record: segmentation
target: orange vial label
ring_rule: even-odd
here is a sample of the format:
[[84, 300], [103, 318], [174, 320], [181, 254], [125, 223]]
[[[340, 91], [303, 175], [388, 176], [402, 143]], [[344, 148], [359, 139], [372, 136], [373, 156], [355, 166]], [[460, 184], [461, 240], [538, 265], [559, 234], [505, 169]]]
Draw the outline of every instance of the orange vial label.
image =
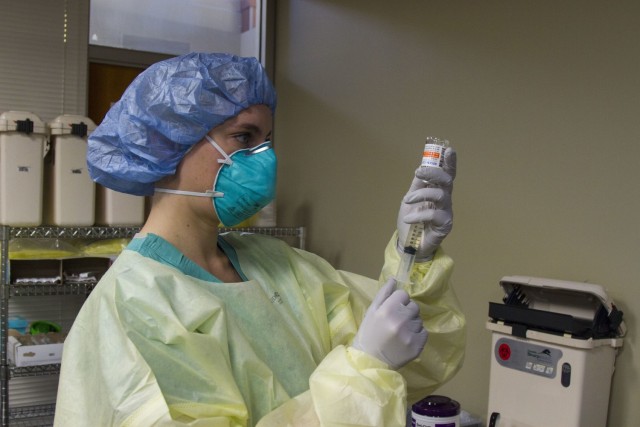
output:
[[437, 167], [442, 168], [444, 160], [444, 152], [447, 147], [440, 145], [427, 143], [425, 144], [421, 166], [426, 167]]

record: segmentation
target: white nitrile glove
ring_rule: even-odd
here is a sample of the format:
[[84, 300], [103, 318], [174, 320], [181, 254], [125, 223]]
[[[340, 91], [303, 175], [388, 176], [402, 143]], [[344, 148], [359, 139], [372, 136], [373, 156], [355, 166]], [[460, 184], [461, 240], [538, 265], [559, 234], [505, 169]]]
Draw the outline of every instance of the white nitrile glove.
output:
[[418, 305], [410, 299], [406, 291], [396, 289], [396, 280], [391, 278], [382, 287], [369, 307], [355, 337], [352, 347], [362, 351], [388, 364], [391, 368], [396, 370], [418, 357], [427, 342], [428, 332], [424, 329]]
[[453, 183], [456, 173], [456, 151], [450, 147], [445, 150], [443, 168], [431, 167], [421, 167], [417, 169], [409, 190], [402, 200], [397, 221], [398, 237], [397, 250], [402, 253], [404, 243], [409, 232], [411, 224], [424, 223], [424, 234], [419, 247], [416, 252], [415, 261], [422, 262], [430, 260], [437, 248], [451, 231], [453, 224], [452, 195]]

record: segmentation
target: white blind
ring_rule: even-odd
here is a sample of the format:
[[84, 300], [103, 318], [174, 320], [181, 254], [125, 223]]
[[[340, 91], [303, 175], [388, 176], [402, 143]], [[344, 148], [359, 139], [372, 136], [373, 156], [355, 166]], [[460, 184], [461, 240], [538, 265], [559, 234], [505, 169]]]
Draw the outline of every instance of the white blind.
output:
[[86, 115], [88, 30], [89, 0], [0, 0], [0, 83], [0, 113], [12, 110], [33, 112], [46, 122], [62, 114], [73, 114]]

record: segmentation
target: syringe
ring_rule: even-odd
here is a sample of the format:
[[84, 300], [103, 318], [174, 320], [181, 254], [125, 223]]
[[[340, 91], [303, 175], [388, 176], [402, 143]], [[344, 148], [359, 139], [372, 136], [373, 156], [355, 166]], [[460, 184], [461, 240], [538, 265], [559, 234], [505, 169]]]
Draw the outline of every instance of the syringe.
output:
[[400, 286], [410, 284], [410, 275], [415, 259], [415, 255], [421, 241], [423, 235], [424, 229], [423, 223], [419, 223], [417, 224], [411, 224], [407, 237], [403, 245], [400, 258], [400, 262], [396, 276], [396, 280]]
[[[408, 286], [412, 283], [410, 277], [416, 254], [424, 235], [424, 223], [411, 224], [408, 233], [402, 245], [402, 252], [400, 258], [400, 263], [397, 271], [396, 278], [399, 286]], [[444, 153], [449, 144], [448, 140], [434, 137], [427, 137], [424, 148], [421, 167], [435, 167], [442, 168], [444, 161]], [[423, 202], [423, 209], [433, 209], [433, 202]]]

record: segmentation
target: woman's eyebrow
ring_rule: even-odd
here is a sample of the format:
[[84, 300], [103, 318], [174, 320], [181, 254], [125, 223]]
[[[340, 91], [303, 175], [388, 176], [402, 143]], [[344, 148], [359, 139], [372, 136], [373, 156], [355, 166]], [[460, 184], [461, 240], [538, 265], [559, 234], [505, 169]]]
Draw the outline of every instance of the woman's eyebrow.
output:
[[245, 124], [240, 124], [233, 126], [232, 131], [234, 132], [243, 131], [247, 132], [256, 133], [258, 134], [263, 132], [261, 128], [259, 126], [249, 123]]

